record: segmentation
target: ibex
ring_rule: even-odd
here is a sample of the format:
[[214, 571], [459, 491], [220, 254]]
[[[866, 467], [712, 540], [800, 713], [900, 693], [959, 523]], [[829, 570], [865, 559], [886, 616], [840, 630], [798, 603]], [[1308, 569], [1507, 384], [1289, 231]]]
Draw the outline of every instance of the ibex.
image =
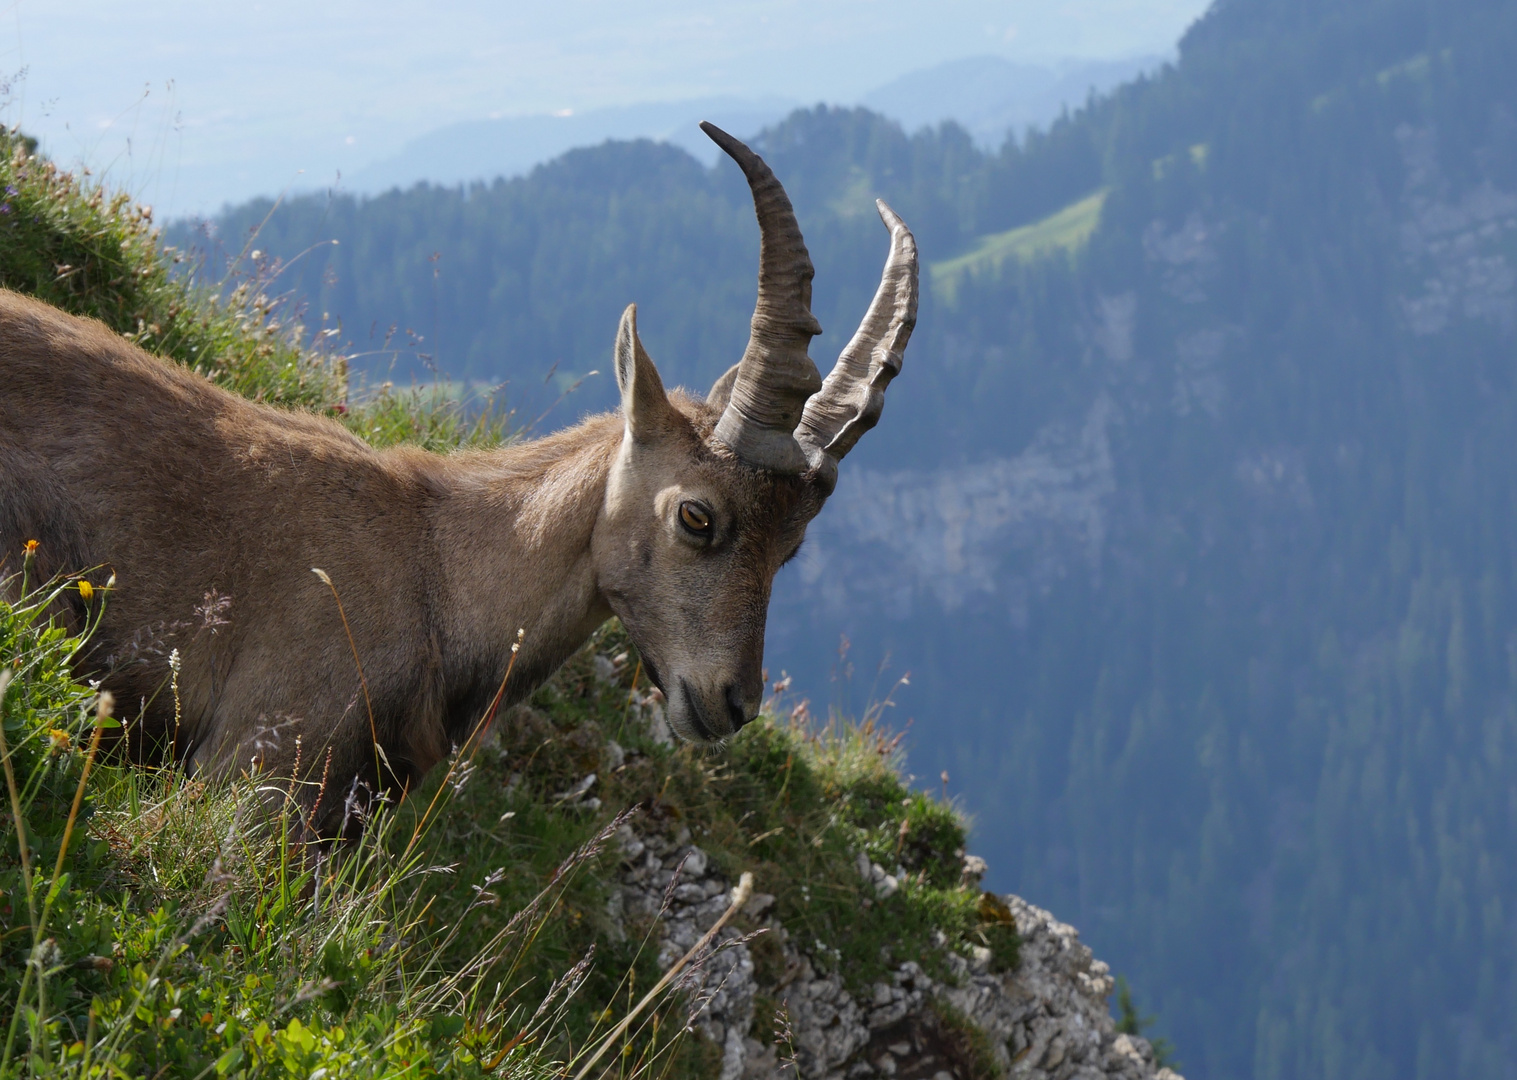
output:
[[[144, 741], [133, 752], [172, 754], [193, 771], [296, 767], [293, 736], [269, 747], [259, 734], [282, 722], [302, 737], [307, 768], [328, 761], [332, 784], [410, 787], [467, 736], [496, 696], [520, 629], [524, 630], [503, 705], [524, 699], [613, 614], [624, 623], [680, 737], [717, 744], [753, 718], [761, 705], [763, 637], [772, 581], [835, 486], [838, 463], [877, 420], [916, 319], [918, 262], [912, 233], [881, 200], [877, 207], [892, 236], [881, 284], [861, 324], [824, 382], [807, 352], [820, 327], [809, 309], [813, 268], [788, 196], [763, 159], [723, 131], [701, 126], [744, 171], [762, 235], [756, 307], [745, 353], [702, 400], [666, 388], [638, 338], [635, 306], [623, 313], [613, 351], [621, 408], [550, 436], [492, 451], [437, 455], [410, 448], [376, 451], [329, 418], [253, 404], [180, 367], [145, 354], [102, 326], [0, 290], [0, 551], [16, 554], [33, 539], [41, 573], [95, 571], [93, 585], [116, 575], [83, 675], [101, 678]], [[167, 656], [132, 646], [192, 619], [199, 608], [202, 629], [178, 633], [177, 724]], [[311, 569], [322, 568], [339, 590], [348, 628], [333, 595]], [[90, 601], [71, 591], [72, 619], [81, 620]]]

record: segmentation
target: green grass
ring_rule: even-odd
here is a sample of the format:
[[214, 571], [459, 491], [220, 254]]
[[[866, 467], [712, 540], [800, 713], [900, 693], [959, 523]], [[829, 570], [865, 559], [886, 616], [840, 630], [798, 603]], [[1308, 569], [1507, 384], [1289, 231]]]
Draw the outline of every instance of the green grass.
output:
[[[220, 786], [188, 781], [176, 771], [127, 767], [96, 749], [119, 725], [91, 691], [72, 682], [69, 665], [82, 643], [51, 626], [45, 613], [61, 582], [0, 609], [0, 707], [9, 812], [0, 831], [0, 1012], [6, 1026], [2, 1076], [310, 1076], [320, 1067], [342, 1076], [559, 1076], [612, 1022], [622, 973], [652, 964], [641, 941], [626, 944], [586, 980], [561, 981], [605, 931], [590, 918], [613, 821], [549, 813], [522, 801], [523, 824], [486, 852], [494, 872], [475, 873], [465, 856], [481, 857], [479, 812], [498, 787], [456, 760], [427, 793], [375, 814], [359, 839], [339, 848], [302, 849], [287, 782], [252, 775]], [[636, 1031], [633, 1048], [659, 1071], [700, 1057], [676, 1025]]]
[[1001, 1073], [987, 1035], [957, 1009], [946, 1001], [934, 1000], [930, 1006], [941, 1038], [963, 1070], [967, 1080], [1000, 1080]]
[[[879, 707], [857, 723], [819, 720], [776, 700], [721, 756], [653, 741], [629, 707], [641, 671], [633, 646], [611, 623], [520, 710], [500, 720], [498, 740], [438, 769], [421, 792], [372, 816], [359, 839], [337, 848], [304, 848], [289, 782], [255, 775], [209, 786], [174, 771], [126, 766], [109, 750], [121, 731], [109, 705], [72, 677], [83, 644], [51, 623], [48, 603], [77, 582], [10, 579], [15, 604], [0, 603], [0, 755], [5, 767], [0, 805], [0, 1077], [562, 1077], [601, 1042], [657, 977], [655, 925], [613, 926], [606, 906], [619, 857], [610, 840], [619, 813], [636, 807], [642, 830], [685, 831], [733, 881], [751, 871], [795, 943], [857, 992], [907, 958], [946, 978], [945, 953], [990, 946], [994, 968], [1016, 966], [1016, 932], [979, 891], [960, 881], [966, 827], [953, 807], [903, 784], [898, 741], [882, 728]], [[0, 132], [0, 283], [102, 321], [126, 337], [257, 401], [332, 414], [377, 447], [408, 443], [439, 451], [498, 445], [515, 437], [510, 409], [450, 385], [350, 392], [344, 358], [326, 350], [251, 252], [245, 277], [200, 288], [169, 270], [181, 253], [160, 250], [148, 213], [44, 162], [20, 134]], [[686, 1031], [683, 1003], [663, 995], [607, 1060], [618, 1077], [709, 1078], [721, 1053]], [[771, 936], [752, 940], [762, 1001], [776, 1001], [784, 959]], [[592, 770], [600, 776], [596, 811], [552, 799]], [[860, 852], [900, 878], [895, 894], [883, 898], [857, 872]], [[612, 680], [595, 676], [596, 655], [625, 657]], [[88, 600], [97, 616], [111, 596], [100, 588]], [[607, 760], [613, 739], [626, 755], [619, 769]]]
[[[857, 993], [907, 958], [946, 978], [942, 956], [990, 941], [1004, 928], [960, 877], [964, 824], [952, 808], [901, 783], [897, 743], [875, 723], [815, 725], [768, 710], [721, 757], [653, 741], [627, 707], [639, 668], [624, 635], [613, 623], [505, 723], [496, 743], [451, 764], [400, 806], [381, 810], [358, 841], [337, 850], [302, 850], [286, 783], [251, 776], [219, 787], [185, 780], [179, 772], [128, 767], [90, 748], [94, 732], [115, 730], [89, 690], [73, 683], [68, 664], [82, 644], [47, 624], [47, 591], [15, 607], [0, 604], [0, 666], [10, 683], [0, 702], [15, 806], [0, 833], [0, 1014], [15, 1030], [0, 1076], [304, 1076], [321, 1067], [361, 1076], [549, 1076], [582, 1057], [657, 977], [651, 923], [615, 934], [605, 907], [617, 856], [606, 848], [618, 812], [636, 807], [644, 828], [684, 829], [732, 879], [751, 871], [791, 935], [822, 969], [836, 969]], [[683, 1033], [668, 1002], [629, 1042], [648, 1075], [708, 1076], [716, 1050]], [[859, 851], [902, 875], [896, 894], [881, 900], [855, 869]], [[594, 813], [551, 798], [593, 770], [603, 776]], [[761, 989], [773, 992], [783, 974], [776, 944], [760, 936], [753, 944]], [[595, 654], [629, 654], [616, 680], [595, 677]], [[587, 956], [595, 959], [568, 993], [552, 987]], [[613, 770], [606, 762], [610, 739], [623, 748], [626, 763]], [[995, 955], [998, 968], [1015, 965], [1015, 941]]]
[[478, 393], [456, 384], [440, 383], [399, 389], [387, 381], [370, 392], [357, 394], [357, 400], [340, 414], [349, 428], [376, 448], [409, 443], [438, 453], [465, 447], [488, 448], [505, 444], [515, 439], [514, 415], [494, 393]]
[[1028, 261], [1051, 252], [1076, 252], [1083, 246], [1097, 227], [1107, 194], [1107, 189], [1101, 189], [1037, 222], [981, 237], [970, 251], [956, 257], [930, 264], [928, 270], [930, 283], [949, 304], [954, 303], [958, 284], [967, 277], [995, 275], [1010, 261]]
[[201, 284], [174, 269], [187, 255], [161, 246], [150, 212], [86, 177], [67, 173], [37, 154], [34, 142], [13, 130], [0, 128], [0, 286], [35, 296], [66, 311], [96, 319], [148, 351], [181, 363], [233, 392], [270, 404], [326, 412], [381, 446], [409, 440], [435, 449], [497, 444], [510, 436], [510, 414], [492, 397], [478, 403], [434, 389], [397, 390], [387, 384], [350, 402], [346, 358], [330, 350], [336, 330], [306, 325], [299, 305], [279, 291], [278, 268], [250, 250], [234, 264], [226, 280]]
[[[637, 665], [631, 644], [614, 623], [533, 698], [533, 713], [501, 728], [499, 745], [480, 764], [492, 775], [465, 799], [456, 834], [447, 823], [440, 827], [459, 841], [448, 857], [479, 874], [511, 842], [538, 844], [560, 816], [547, 808], [550, 798], [593, 770], [602, 778], [596, 790], [607, 810], [634, 805], [672, 830], [682, 824], [732, 881], [751, 871], [760, 890], [776, 896], [776, 911], [792, 937], [813, 951], [817, 967], [840, 970], [847, 986], [862, 991], [906, 958], [935, 965], [934, 934], [941, 931], [962, 951], [981, 940], [980, 892], [961, 885], [965, 824], [952, 807], [902, 783], [898, 743], [870, 716], [857, 725], [836, 721], [819, 727], [803, 712], [792, 718], [775, 702], [720, 755], [661, 746], [629, 719], [628, 706]], [[880, 901], [856, 869], [860, 851], [893, 872], [904, 871], [896, 895]], [[589, 659], [596, 652], [629, 656], [619, 680], [608, 685], [595, 679]], [[618, 771], [605, 770], [602, 749], [610, 739], [627, 749], [627, 761]], [[481, 833], [476, 823], [495, 821], [510, 811], [507, 828]], [[515, 773], [522, 781], [508, 796], [503, 781]], [[484, 855], [477, 842], [489, 836]]]
[[340, 404], [345, 393], [345, 366], [340, 358], [308, 345], [300, 318], [249, 268], [224, 297], [212, 289], [197, 289], [171, 271], [181, 252], [160, 252], [150, 212], [90, 180], [61, 170], [35, 153], [35, 143], [17, 133], [0, 129], [0, 285], [35, 296], [71, 313], [93, 317], [146, 349], [184, 364], [233, 391], [276, 404], [322, 409]]

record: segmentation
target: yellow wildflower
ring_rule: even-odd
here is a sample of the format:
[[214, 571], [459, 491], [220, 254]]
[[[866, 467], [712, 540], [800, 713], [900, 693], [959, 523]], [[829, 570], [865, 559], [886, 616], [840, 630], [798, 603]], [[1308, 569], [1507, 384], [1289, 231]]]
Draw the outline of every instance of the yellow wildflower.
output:
[[68, 733], [60, 729], [54, 728], [49, 730], [49, 737], [51, 741], [51, 747], [54, 752], [65, 752], [69, 749], [71, 742]]
[[34, 555], [39, 545], [39, 541], [35, 539], [31, 539], [26, 541], [24, 545], [25, 553], [28, 555]]
[[86, 579], [80, 579], [77, 584], [80, 595], [86, 601], [91, 601], [94, 589], [90, 582]]

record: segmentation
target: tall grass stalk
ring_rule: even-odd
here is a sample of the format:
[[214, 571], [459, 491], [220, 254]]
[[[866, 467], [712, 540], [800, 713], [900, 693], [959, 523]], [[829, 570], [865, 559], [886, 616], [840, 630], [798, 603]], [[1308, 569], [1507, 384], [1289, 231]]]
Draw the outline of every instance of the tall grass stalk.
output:
[[744, 872], [727, 908], [717, 921], [681, 958], [669, 967], [655, 985], [620, 1022], [600, 1040], [590, 1057], [575, 1074], [574, 1080], [583, 1080], [614, 1043], [621, 1038], [647, 1007], [657, 1001], [671, 983], [693, 960], [697, 958], [750, 899], [753, 889], [753, 876], [751, 872]]
[[[20, 793], [12, 766], [10, 749], [4, 734], [4, 701], [11, 679], [11, 672], [0, 669], [0, 759], [3, 763], [5, 779], [12, 808], [12, 818], [16, 834], [32, 939], [32, 952], [36, 950], [38, 923], [33, 882]], [[25, 998], [31, 974], [31, 963], [29, 957], [17, 995], [16, 1009], [7, 1028], [7, 1035], [3, 1051], [0, 1055], [0, 1076], [8, 1075], [8, 1068], [12, 1055], [17, 1025], [21, 1016], [21, 1003]]]
[[[340, 596], [330, 576], [322, 569], [313, 567], [312, 572], [331, 590], [353, 656], [365, 702], [371, 734], [371, 744], [375, 757], [376, 779], [382, 783], [384, 775], [380, 760], [383, 750], [377, 737], [374, 715], [368, 684], [362, 664]], [[383, 762], [388, 767], [388, 761]]]

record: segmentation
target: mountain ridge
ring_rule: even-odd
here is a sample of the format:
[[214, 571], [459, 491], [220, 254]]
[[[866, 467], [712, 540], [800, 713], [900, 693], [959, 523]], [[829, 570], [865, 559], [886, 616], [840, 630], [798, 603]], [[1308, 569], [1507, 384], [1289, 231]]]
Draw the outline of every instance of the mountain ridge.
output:
[[[779, 122], [799, 104], [788, 98], [715, 97], [487, 118], [444, 125], [408, 140], [396, 153], [368, 163], [341, 178], [335, 188], [351, 194], [373, 195], [423, 182], [443, 186], [516, 178], [564, 153], [610, 140], [627, 141], [646, 138], [680, 147], [709, 167], [719, 154], [699, 130], [697, 122], [708, 119], [744, 138]], [[911, 72], [862, 95], [859, 104], [902, 125], [908, 131], [950, 122], [965, 128], [984, 149], [995, 150], [1008, 137], [1020, 138], [1030, 129], [1045, 128], [1070, 109], [1136, 75], [1159, 67], [1165, 58], [1148, 55], [1102, 60], [1059, 59], [1038, 63], [987, 55], [967, 57]]]

